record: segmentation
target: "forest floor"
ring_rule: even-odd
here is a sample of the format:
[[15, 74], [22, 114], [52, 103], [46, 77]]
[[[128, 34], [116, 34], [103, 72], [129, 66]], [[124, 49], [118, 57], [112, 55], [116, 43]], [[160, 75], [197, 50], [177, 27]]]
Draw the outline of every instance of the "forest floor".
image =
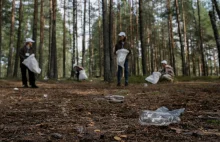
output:
[[[117, 87], [115, 83], [110, 84], [100, 81], [75, 82], [65, 81], [37, 81], [38, 89], [26, 88], [21, 88], [21, 81], [3, 80], [0, 80], [0, 142], [83, 142], [115, 142], [113, 141], [128, 142], [167, 141], [191, 141], [195, 142], [200, 141], [205, 141], [214, 142], [220, 140], [220, 82], [217, 81], [213, 82], [176, 82], [172, 84], [164, 83], [153, 85], [148, 84], [148, 87], [143, 83], [130, 84], [126, 87]], [[171, 110], [176, 109], [185, 108], [184, 113], [180, 116], [181, 122], [164, 126], [144, 126], [139, 123], [139, 118], [141, 110], [155, 110], [163, 105]], [[126, 99], [121, 103], [111, 103], [104, 97], [111, 94], [114, 95], [123, 95]], [[19, 90], [13, 90], [16, 86]]]

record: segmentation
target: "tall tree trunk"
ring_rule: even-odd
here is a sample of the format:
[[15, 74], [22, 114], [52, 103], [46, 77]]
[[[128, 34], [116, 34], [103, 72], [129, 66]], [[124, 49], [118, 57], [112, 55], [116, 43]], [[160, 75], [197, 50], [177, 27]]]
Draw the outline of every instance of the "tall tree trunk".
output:
[[78, 66], [79, 64], [79, 58], [78, 45], [78, 21], [77, 23], [78, 19], [78, 15], [77, 17], [78, 13], [78, 10], [77, 12], [78, 8], [78, 5], [77, 0], [76, 1], [76, 5], [75, 3], [76, 8], [75, 13], [75, 32], [76, 36], [75, 34], [76, 40], [76, 45], [75, 43], [76, 47], [76, 62]]
[[100, 68], [99, 72], [100, 78], [102, 75], [102, 63], [103, 65], [102, 57], [102, 53], [103, 49], [102, 51], [102, 44], [103, 46], [102, 42], [103, 44], [102, 40], [101, 25], [101, 11], [100, 0], [99, 3], [99, 26], [98, 24], [99, 28], [99, 70]]
[[84, 0], [84, 10], [83, 23], [83, 34], [82, 47], [82, 65], [84, 68], [85, 64], [84, 66], [85, 60], [85, 41], [86, 43], [85, 38], [85, 32], [86, 28], [85, 30], [86, 24], [86, 11], [87, 13], [86, 6], [87, 0]]
[[19, 52], [21, 44], [21, 31], [23, 20], [23, 7], [22, 0], [20, 0], [19, 15], [19, 24], [17, 36], [17, 45], [16, 52], [15, 61], [14, 70], [13, 77], [17, 77], [18, 70]]
[[140, 71], [139, 58], [139, 32], [138, 34], [139, 26], [139, 20], [138, 22], [139, 14], [138, 7], [139, 3], [138, 5], [138, 0], [136, 0], [136, 42], [137, 50], [136, 48], [137, 53], [136, 51], [136, 56], [137, 60], [136, 58], [137, 71], [137, 75], [140, 75]]
[[33, 24], [33, 30], [32, 39], [36, 42], [34, 42], [32, 47], [33, 47], [35, 55], [36, 57], [37, 55], [36, 54], [37, 40], [37, 33], [38, 25], [37, 27], [38, 23], [38, 0], [34, 0], [34, 9]]
[[75, 72], [74, 71], [73, 67], [76, 63], [75, 60], [76, 52], [75, 54], [76, 50], [76, 37], [77, 39], [76, 33], [76, 29], [77, 31], [76, 26], [76, 20], [77, 22], [76, 17], [76, 8], [77, 4], [76, 0], [73, 0], [72, 5], [73, 3], [73, 18], [72, 16], [73, 20], [73, 36], [72, 34], [73, 38], [73, 43], [72, 44], [73, 46], [72, 51], [73, 49], [71, 64], [71, 77], [74, 77]]
[[187, 48], [188, 50], [187, 37], [186, 25], [185, 14], [185, 8], [183, 4], [183, 0], [181, 0], [182, 11], [182, 15], [183, 21], [182, 20], [183, 24], [183, 28], [184, 42], [184, 52], [185, 54], [186, 52], [186, 56], [184, 53], [185, 56], [183, 57], [185, 58], [185, 65], [186, 63], [185, 68], [185, 76], [186, 74], [188, 77], [189, 73], [188, 75], [189, 70], [188, 72], [189, 68], [189, 64], [191, 63], [187, 62], [186, 61], [189, 61], [187, 60], [186, 59], [187, 55], [188, 55], [187, 50], [188, 52]]
[[212, 2], [214, 5], [217, 12], [217, 14], [220, 20], [220, 8], [219, 10], [218, 4], [216, 0], [212, 0]]
[[139, 13], [140, 29], [140, 37], [141, 45], [142, 61], [142, 67], [143, 75], [146, 75], [147, 74], [146, 69], [146, 50], [144, 36], [144, 32], [142, 31], [144, 31], [143, 27], [144, 29], [143, 16], [143, 12], [142, 14], [143, 10], [143, 0], [139, 0]]
[[1, 77], [2, 73], [1, 75], [2, 70], [1, 66], [1, 62], [2, 48], [2, 6], [3, 8], [2, 4], [3, 4], [2, 0], [0, 0], [0, 79]]
[[218, 56], [219, 68], [219, 72], [220, 70], [220, 39], [217, 27], [215, 20], [215, 18], [212, 11], [209, 11], [210, 20], [212, 25], [214, 36], [216, 41], [216, 45], [218, 50]]
[[63, 78], [67, 77], [66, 76], [66, 0], [64, 0], [64, 9], [63, 24]]
[[[43, 53], [44, 37], [44, 19], [45, 21], [44, 16], [44, 0], [41, 0], [41, 5], [40, 20], [40, 38], [39, 53], [39, 66], [41, 69], [42, 71], [43, 69], [43, 56], [44, 58]], [[41, 76], [43, 75], [42, 73]]]
[[106, 81], [110, 82], [111, 78], [110, 79], [111, 75], [111, 65], [109, 64], [110, 62], [110, 54], [109, 50], [110, 52], [109, 41], [109, 29], [108, 24], [109, 26], [108, 19], [107, 4], [107, 0], [102, 0], [103, 16], [103, 30], [104, 46], [104, 81]]
[[52, 29], [53, 25], [52, 21], [53, 15], [53, 5], [52, 0], [49, 0], [49, 47], [48, 45], [49, 50], [47, 51], [49, 51], [48, 56], [49, 54], [48, 59], [48, 65], [47, 76], [50, 77], [50, 72], [51, 72], [50, 68], [51, 64], [50, 66], [51, 62], [51, 48], [52, 42], [51, 44], [52, 40]]
[[129, 18], [130, 22], [129, 26], [130, 34], [130, 44], [132, 53], [131, 52], [131, 60], [130, 64], [131, 70], [131, 75], [135, 75], [136, 74], [135, 61], [135, 57], [134, 55], [136, 54], [133, 54], [134, 52], [134, 47], [133, 49], [134, 44], [133, 31], [133, 0], [129, 0], [129, 5], [130, 19]]
[[114, 74], [114, 70], [115, 70], [114, 68], [115, 64], [114, 66], [114, 61], [113, 46], [113, 39], [112, 41], [113, 37], [113, 0], [110, 0], [109, 7], [109, 42], [108, 40], [109, 44], [109, 48], [110, 62], [110, 72], [111, 70], [110, 74], [110, 78], [109, 81], [112, 81], [113, 79], [112, 75]]
[[206, 76], [206, 67], [204, 54], [203, 43], [202, 30], [201, 23], [200, 8], [200, 0], [197, 0], [197, 7], [198, 11], [199, 25], [199, 36], [200, 50], [201, 58], [202, 66], [201, 70], [202, 68], [202, 76]]
[[118, 28], [120, 28], [117, 30], [121, 32], [122, 31], [122, 27], [121, 14], [121, 0], [119, 0], [117, 1], [118, 7], [118, 17], [119, 23], [117, 24], [119, 24]]
[[15, 0], [13, 0], [12, 3], [11, 19], [10, 35], [9, 51], [8, 61], [7, 76], [7, 77], [11, 77], [12, 75], [12, 59], [13, 55], [12, 51], [13, 53], [14, 43], [14, 33], [15, 17]]
[[182, 66], [182, 73], [185, 77], [186, 73], [185, 70], [186, 72], [185, 61], [184, 46], [182, 42], [181, 26], [180, 24], [179, 15], [180, 15], [179, 12], [179, 7], [178, 0], [175, 0], [176, 12], [176, 16], [177, 20], [178, 28], [179, 39], [181, 47], [181, 52]]
[[53, 4], [52, 9], [53, 13], [52, 22], [53, 23], [52, 26], [52, 36], [51, 49], [51, 53], [50, 68], [50, 78], [55, 79], [59, 78], [58, 77], [57, 64], [57, 55], [56, 40], [56, 16], [57, 2], [56, 0], [52, 0], [52, 6]]

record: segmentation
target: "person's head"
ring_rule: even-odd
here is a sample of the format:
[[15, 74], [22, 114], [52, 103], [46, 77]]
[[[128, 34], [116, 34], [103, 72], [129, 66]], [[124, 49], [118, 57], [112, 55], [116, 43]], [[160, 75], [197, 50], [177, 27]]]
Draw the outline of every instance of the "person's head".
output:
[[121, 32], [117, 35], [119, 36], [119, 41], [125, 41], [126, 40], [126, 36], [125, 32]]
[[25, 40], [26, 44], [26, 46], [32, 47], [33, 42], [36, 42], [30, 38], [26, 38], [26, 42]]
[[162, 67], [165, 67], [167, 65], [167, 61], [166, 60], [162, 60], [164, 61], [161, 61]]

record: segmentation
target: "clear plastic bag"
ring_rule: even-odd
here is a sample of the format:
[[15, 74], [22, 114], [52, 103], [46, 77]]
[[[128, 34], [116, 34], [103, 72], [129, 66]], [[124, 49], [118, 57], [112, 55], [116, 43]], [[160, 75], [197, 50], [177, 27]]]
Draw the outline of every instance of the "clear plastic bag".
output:
[[169, 109], [165, 107], [161, 107], [159, 108], [155, 111], [145, 110], [142, 111], [140, 117], [139, 116], [139, 121], [141, 125], [149, 125], [164, 126], [168, 125], [172, 123], [177, 123], [181, 121], [179, 117], [181, 113], [183, 113], [185, 109], [185, 108], [173, 110], [171, 111], [167, 110]]
[[105, 97], [109, 102], [116, 103], [120, 103], [124, 102], [124, 96], [118, 95], [107, 95], [109, 96], [105, 96]]

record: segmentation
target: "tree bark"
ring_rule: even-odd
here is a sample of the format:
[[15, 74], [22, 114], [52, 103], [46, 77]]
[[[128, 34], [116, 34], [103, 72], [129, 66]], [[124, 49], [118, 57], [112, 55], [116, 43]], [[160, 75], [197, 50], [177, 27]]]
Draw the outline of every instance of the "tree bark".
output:
[[1, 58], [2, 56], [1, 57], [2, 53], [2, 6], [3, 8], [2, 3], [3, 5], [2, 0], [0, 0], [0, 77], [1, 79], [1, 74], [2, 70], [1, 65]]
[[220, 20], [220, 8], [219, 10], [218, 4], [216, 0], [212, 0], [212, 2], [214, 5], [217, 12], [217, 14]]
[[66, 0], [64, 0], [64, 8], [63, 6], [64, 10], [63, 23], [63, 78], [67, 77], [66, 76]]
[[50, 4], [49, 9], [49, 19], [50, 17], [49, 22], [49, 45], [48, 46], [49, 50], [47, 51], [49, 51], [48, 56], [48, 65], [47, 76], [50, 77], [51, 68], [50, 70], [51, 64], [51, 50], [52, 42], [51, 44], [52, 40], [52, 29], [53, 25], [52, 21], [53, 15], [53, 5], [52, 0], [49, 0], [49, 6]]
[[179, 17], [179, 7], [178, 0], [175, 0], [176, 12], [176, 16], [178, 27], [179, 40], [181, 47], [181, 52], [182, 66], [182, 73], [184, 77], [186, 74], [185, 70], [186, 72], [185, 61], [184, 46], [182, 42], [182, 37], [180, 24]]
[[112, 81], [113, 79], [112, 75], [114, 74], [114, 65], [115, 67], [114, 63], [114, 59], [113, 48], [113, 39], [112, 41], [113, 37], [113, 0], [110, 0], [109, 7], [109, 47], [110, 63], [110, 72], [111, 70], [110, 74], [110, 78], [109, 81]]
[[18, 67], [19, 61], [18, 63], [19, 59], [19, 52], [21, 45], [21, 31], [23, 20], [23, 7], [22, 0], [20, 0], [19, 15], [19, 24], [17, 36], [17, 45], [16, 52], [15, 61], [14, 70], [13, 77], [17, 77], [18, 71]]
[[51, 49], [51, 53], [50, 68], [50, 78], [55, 79], [59, 78], [58, 77], [57, 64], [57, 55], [56, 40], [56, 14], [57, 2], [56, 0], [52, 0], [52, 9], [53, 13], [52, 22], [53, 23], [52, 26], [52, 36]]
[[73, 18], [72, 16], [73, 20], [73, 35], [72, 35], [73, 37], [73, 41], [72, 46], [73, 46], [72, 51], [73, 49], [71, 64], [71, 77], [74, 77], [75, 73], [73, 67], [76, 63], [75, 59], [76, 53], [75, 54], [76, 50], [76, 37], [77, 39], [76, 33], [76, 29], [77, 31], [76, 26], [76, 21], [77, 23], [76, 17], [76, 13], [77, 1], [75, 0], [73, 0], [72, 5], [73, 3]]
[[[44, 38], [44, 19], [45, 21], [44, 16], [44, 0], [41, 0], [41, 5], [40, 20], [40, 38], [39, 53], [39, 66], [41, 69], [42, 71], [43, 69], [43, 59], [44, 61], [43, 56], [44, 58], [43, 53]], [[41, 76], [43, 75], [41, 72]]]
[[206, 67], [204, 53], [203, 45], [202, 30], [201, 23], [200, 8], [200, 0], [197, 0], [197, 7], [198, 11], [199, 25], [199, 36], [200, 50], [201, 58], [202, 66], [201, 71], [202, 69], [202, 76], [206, 76], [207, 75], [206, 72]]
[[84, 9], [83, 24], [83, 32], [82, 47], [82, 65], [84, 68], [85, 64], [84, 65], [85, 61], [85, 41], [86, 43], [85, 38], [85, 32], [86, 28], [85, 30], [86, 24], [86, 11], [87, 13], [86, 6], [87, 0], [84, 0]]
[[218, 56], [219, 68], [219, 72], [220, 70], [220, 39], [217, 27], [214, 17], [213, 12], [211, 11], [209, 11], [210, 20], [212, 25], [214, 36], [216, 41], [216, 45], [218, 50]]
[[98, 2], [99, 8], [99, 26], [98, 24], [99, 30], [99, 75], [101, 78], [102, 74], [102, 66], [103, 62], [102, 61], [102, 50], [103, 52], [102, 47], [103, 44], [102, 40], [101, 25], [101, 10], [100, 1]]
[[143, 18], [143, 12], [142, 14], [143, 8], [143, 0], [139, 0], [139, 13], [140, 29], [140, 35], [141, 45], [142, 61], [142, 69], [143, 75], [146, 75], [147, 74], [146, 69], [146, 50], [144, 36], [144, 32], [142, 31], [144, 31], [143, 27], [144, 29]]
[[109, 26], [108, 19], [107, 4], [107, 0], [102, 0], [103, 16], [103, 30], [104, 46], [104, 81], [106, 81], [110, 82], [111, 78], [110, 80], [111, 75], [111, 71], [110, 68], [111, 70], [110, 59], [110, 54], [109, 50], [110, 52], [109, 41], [109, 29], [108, 24]]
[[32, 48], [34, 49], [35, 57], [37, 57], [36, 53], [37, 41], [37, 36], [38, 22], [38, 0], [34, 0], [34, 9], [33, 24], [33, 30], [32, 39], [36, 42], [33, 43]]
[[14, 33], [15, 17], [15, 0], [13, 0], [12, 3], [11, 19], [10, 35], [9, 49], [8, 64], [7, 73], [7, 77], [11, 77], [12, 75], [12, 59], [13, 55], [14, 43]]

